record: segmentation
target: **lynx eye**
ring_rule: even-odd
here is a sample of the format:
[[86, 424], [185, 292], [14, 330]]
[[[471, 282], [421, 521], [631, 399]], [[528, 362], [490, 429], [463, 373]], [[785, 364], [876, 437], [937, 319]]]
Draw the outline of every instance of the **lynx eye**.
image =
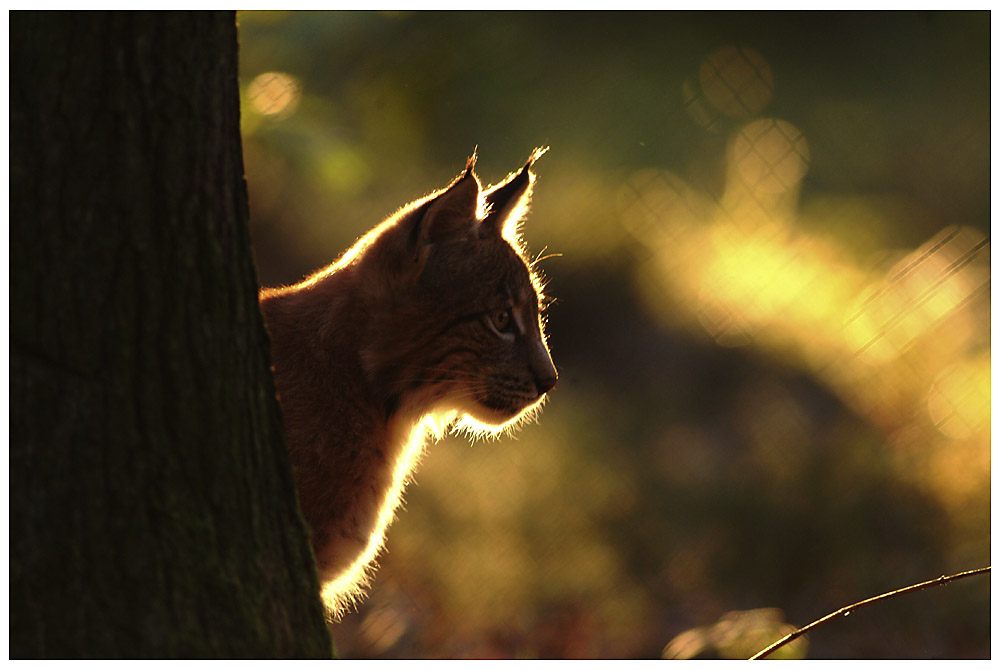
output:
[[509, 309], [500, 309], [492, 312], [490, 318], [492, 327], [500, 333], [510, 332], [513, 325], [513, 321], [511, 313]]

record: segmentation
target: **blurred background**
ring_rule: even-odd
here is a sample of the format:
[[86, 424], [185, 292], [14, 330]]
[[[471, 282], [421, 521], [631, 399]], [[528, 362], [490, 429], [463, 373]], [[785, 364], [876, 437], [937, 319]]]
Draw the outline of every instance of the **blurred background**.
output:
[[[431, 446], [410, 486], [368, 598], [331, 630], [344, 658], [745, 658], [783, 634], [850, 603], [902, 586], [990, 563], [990, 21], [988, 13], [746, 13], [244, 12], [239, 14], [244, 145], [256, 260], [263, 285], [291, 283], [329, 262], [396, 208], [450, 182], [477, 146], [483, 184], [495, 183], [520, 166], [535, 146], [552, 146], [536, 166], [538, 179], [524, 234], [531, 253], [560, 254], [541, 262], [556, 302], [549, 312], [550, 345], [561, 379], [539, 420], [511, 438], [475, 443], [456, 437]], [[828, 625], [781, 653], [808, 658], [989, 658], [991, 581], [987, 575], [904, 596]]]

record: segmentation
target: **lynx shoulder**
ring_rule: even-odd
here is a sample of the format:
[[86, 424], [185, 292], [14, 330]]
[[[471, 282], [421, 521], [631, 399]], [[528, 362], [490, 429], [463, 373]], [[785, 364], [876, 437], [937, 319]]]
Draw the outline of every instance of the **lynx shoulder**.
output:
[[409, 204], [365, 235], [336, 261], [295, 285], [261, 290], [260, 303], [271, 338], [275, 378], [283, 412], [300, 507], [309, 528], [326, 604], [335, 617], [362, 594], [406, 483], [429, 436], [439, 437], [450, 427], [496, 434], [537, 411], [558, 379], [544, 333], [542, 285], [521, 244], [518, 228], [528, 206], [535, 178], [530, 167], [545, 150], [535, 150], [525, 165], [496, 186], [483, 190], [474, 171], [475, 157], [470, 158], [464, 171], [446, 187]]

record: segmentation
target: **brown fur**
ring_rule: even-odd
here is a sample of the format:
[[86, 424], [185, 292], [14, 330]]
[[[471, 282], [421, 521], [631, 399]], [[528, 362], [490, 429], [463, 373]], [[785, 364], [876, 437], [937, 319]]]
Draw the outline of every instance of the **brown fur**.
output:
[[440, 436], [449, 425], [496, 433], [538, 407], [557, 379], [549, 354], [540, 317], [541, 287], [518, 242], [517, 225], [526, 209], [534, 179], [529, 167], [542, 152], [537, 149], [524, 167], [497, 186], [482, 192], [470, 158], [465, 171], [446, 188], [408, 205], [361, 239], [335, 263], [293, 286], [262, 290], [260, 301], [272, 340], [275, 378], [283, 410], [300, 507], [312, 533], [312, 543], [328, 607], [335, 616], [359, 596], [428, 432]]

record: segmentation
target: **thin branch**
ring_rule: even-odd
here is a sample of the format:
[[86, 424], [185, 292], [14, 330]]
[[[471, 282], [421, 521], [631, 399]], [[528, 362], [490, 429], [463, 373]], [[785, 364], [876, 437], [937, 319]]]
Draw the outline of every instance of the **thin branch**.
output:
[[867, 599], [842, 608], [819, 619], [789, 634], [752, 656], [749, 660], [763, 659], [779, 648], [791, 642], [814, 628], [840, 616], [846, 616], [856, 610], [867, 606], [879, 601], [902, 595], [906, 593], [945, 584], [963, 578], [985, 573], [991, 571], [991, 566], [972, 570], [947, 576], [943, 575], [935, 579], [912, 585]]

